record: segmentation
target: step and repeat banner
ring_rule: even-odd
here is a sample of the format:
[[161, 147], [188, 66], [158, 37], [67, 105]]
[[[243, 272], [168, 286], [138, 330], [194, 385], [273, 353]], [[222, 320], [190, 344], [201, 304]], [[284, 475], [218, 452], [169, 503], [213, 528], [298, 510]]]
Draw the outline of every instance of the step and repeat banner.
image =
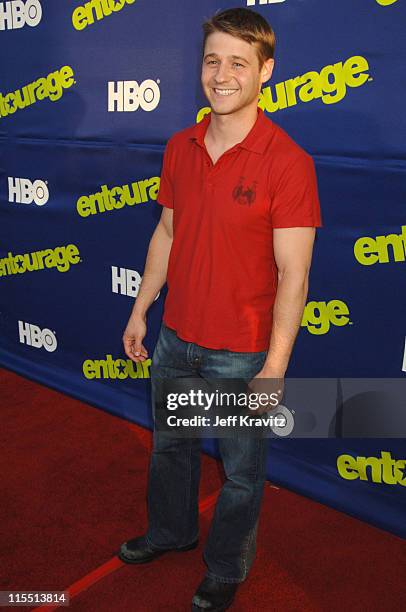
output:
[[[142, 277], [149, 241], [162, 210], [156, 201], [164, 147], [171, 134], [202, 119], [210, 110], [200, 88], [202, 22], [218, 10], [239, 6], [255, 9], [268, 19], [277, 35], [276, 66], [272, 80], [264, 85], [258, 102], [269, 118], [286, 130], [315, 159], [324, 226], [317, 233], [307, 304], [287, 376], [328, 378], [338, 383], [348, 378], [401, 379], [406, 374], [406, 213], [405, 112], [406, 84], [404, 80], [406, 0], [204, 0], [200, 2], [156, 0], [12, 0], [0, 2], [0, 37], [1, 59], [0, 102], [0, 365], [129, 420], [151, 428], [150, 389], [150, 360], [138, 365], [126, 358], [121, 339]], [[269, 479], [398, 535], [406, 536], [406, 442], [396, 434], [364, 438], [336, 423], [330, 439], [279, 437], [270, 440]], [[165, 287], [149, 310], [146, 344], [151, 357], [160, 327]], [[217, 454], [216, 441], [205, 440], [205, 451]]]

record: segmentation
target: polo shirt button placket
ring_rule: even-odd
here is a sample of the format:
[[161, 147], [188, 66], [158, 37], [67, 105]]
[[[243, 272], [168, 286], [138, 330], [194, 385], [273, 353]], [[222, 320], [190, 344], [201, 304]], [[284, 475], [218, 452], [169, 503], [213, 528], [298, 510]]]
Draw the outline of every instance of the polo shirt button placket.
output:
[[218, 161], [216, 166], [212, 166], [209, 172], [208, 177], [208, 186], [212, 189], [214, 189], [214, 181], [217, 175], [218, 169], [218, 164], [219, 162]]
[[[206, 182], [208, 187], [211, 187], [212, 184], [210, 178], [211, 178], [211, 174], [210, 170], [209, 170], [208, 170], [207, 175]], [[210, 167], [210, 162], [206, 157], [206, 165], [208, 169], [209, 169]]]

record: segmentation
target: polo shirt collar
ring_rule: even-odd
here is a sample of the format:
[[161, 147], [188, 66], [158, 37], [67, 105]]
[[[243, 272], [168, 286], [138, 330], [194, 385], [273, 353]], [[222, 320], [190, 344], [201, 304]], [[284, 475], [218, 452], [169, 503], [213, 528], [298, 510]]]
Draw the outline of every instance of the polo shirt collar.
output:
[[[260, 154], [264, 153], [266, 147], [269, 142], [269, 137], [273, 129], [273, 124], [271, 120], [267, 118], [263, 110], [258, 107], [257, 114], [257, 120], [243, 141], [234, 146], [236, 146]], [[204, 139], [206, 132], [211, 120], [211, 113], [208, 113], [203, 119], [192, 128], [192, 133], [189, 138], [201, 146], [204, 147]]]

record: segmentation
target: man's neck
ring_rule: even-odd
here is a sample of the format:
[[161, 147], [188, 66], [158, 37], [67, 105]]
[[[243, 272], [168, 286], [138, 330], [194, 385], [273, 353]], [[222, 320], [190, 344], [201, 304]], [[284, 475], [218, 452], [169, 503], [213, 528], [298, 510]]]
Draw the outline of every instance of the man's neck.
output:
[[205, 137], [205, 143], [209, 142], [221, 149], [226, 150], [243, 141], [251, 130], [257, 120], [258, 112], [258, 107], [255, 105], [240, 110], [234, 113], [223, 115], [212, 112], [209, 125]]

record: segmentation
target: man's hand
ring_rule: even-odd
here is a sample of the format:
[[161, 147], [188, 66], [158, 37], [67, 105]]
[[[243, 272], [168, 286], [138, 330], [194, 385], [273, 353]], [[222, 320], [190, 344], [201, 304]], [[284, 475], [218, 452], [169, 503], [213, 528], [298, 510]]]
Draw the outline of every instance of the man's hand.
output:
[[269, 370], [265, 367], [248, 383], [248, 393], [253, 393], [258, 394], [258, 397], [263, 393], [270, 397], [269, 403], [265, 406], [261, 399], [259, 408], [252, 410], [252, 414], [257, 415], [261, 415], [269, 412], [277, 408], [282, 399], [284, 390], [284, 376]]
[[148, 352], [142, 343], [147, 331], [146, 318], [139, 315], [132, 315], [129, 320], [123, 335], [123, 342], [126, 355], [136, 363], [144, 361], [148, 358]]

